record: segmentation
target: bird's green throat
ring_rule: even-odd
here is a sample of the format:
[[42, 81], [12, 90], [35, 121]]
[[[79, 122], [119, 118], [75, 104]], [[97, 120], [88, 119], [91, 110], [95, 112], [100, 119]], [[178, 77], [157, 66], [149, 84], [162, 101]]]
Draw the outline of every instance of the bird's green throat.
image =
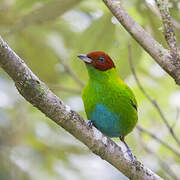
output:
[[107, 82], [112, 80], [116, 80], [119, 79], [118, 73], [116, 69], [114, 68], [109, 69], [104, 71], [101, 71], [95, 68], [90, 64], [86, 64], [87, 69], [88, 71], [89, 79], [92, 80], [93, 80], [101, 82]]

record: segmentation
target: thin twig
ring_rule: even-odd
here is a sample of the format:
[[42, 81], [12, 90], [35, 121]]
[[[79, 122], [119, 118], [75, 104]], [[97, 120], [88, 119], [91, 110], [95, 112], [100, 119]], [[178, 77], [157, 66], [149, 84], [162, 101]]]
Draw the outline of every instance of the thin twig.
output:
[[77, 77], [68, 64], [67, 64], [63, 58], [60, 59], [59, 57], [59, 60], [63, 66], [66, 72], [81, 86], [79, 87], [83, 87], [84, 85], [82, 81]]
[[57, 42], [54, 43], [54, 42], [53, 38], [51, 41], [53, 42], [50, 46], [51, 48], [55, 53], [58, 58], [58, 59], [63, 67], [64, 67], [64, 69], [75, 81], [76, 82], [78, 83], [81, 88], [85, 86], [84, 85], [83, 83], [76, 75], [66, 61], [66, 59], [68, 59], [67, 55], [66, 58], [64, 54], [63, 56], [63, 53], [59, 53], [61, 52], [61, 50], [56, 44]]
[[148, 135], [164, 146], [172, 152], [175, 153], [179, 158], [180, 156], [180, 152], [179, 152], [175, 149], [173, 149], [175, 148], [171, 146], [162, 140], [154, 134], [153, 133], [138, 125], [136, 127], [139, 131], [144, 133]]
[[170, 164], [169, 166], [169, 161], [168, 164], [165, 160], [164, 162], [164, 159], [160, 158], [159, 155], [147, 146], [142, 136], [142, 131], [139, 131], [138, 135], [141, 136], [137, 139], [139, 139], [141, 146], [144, 150], [146, 152], [149, 154], [151, 154], [157, 159], [161, 166], [164, 171], [165, 175], [166, 174], [175, 180], [178, 180], [179, 179], [177, 174], [175, 174], [173, 170], [172, 171]]
[[173, 27], [173, 25], [171, 17], [169, 11], [169, 7], [168, 9], [169, 4], [168, 0], [156, 0], [157, 8], [158, 6], [162, 19], [162, 20], [164, 27], [164, 32], [165, 38], [172, 52], [176, 55], [178, 55], [178, 50], [175, 34]]
[[65, 87], [60, 86], [58, 85], [52, 84], [48, 84], [48, 88], [49, 87], [54, 90], [63, 91], [68, 93], [79, 94], [81, 93], [81, 90], [80, 89], [76, 89]]
[[38, 8], [35, 8], [33, 11], [28, 14], [24, 16], [12, 26], [9, 30], [9, 31], [4, 33], [3, 36], [8, 36], [12, 34], [16, 33], [23, 30], [23, 29], [33, 25], [38, 25], [52, 21], [56, 19], [67, 11], [71, 9], [81, 1], [82, 0], [55, 0], [47, 3], [41, 4], [43, 5]]
[[176, 109], [177, 109], [176, 117], [175, 121], [171, 127], [171, 128], [175, 128], [176, 125], [179, 119], [180, 112], [180, 108], [177, 107]]
[[133, 62], [132, 61], [132, 55], [131, 46], [129, 42], [128, 43], [128, 50], [130, 66], [134, 77], [136, 81], [139, 88], [145, 96], [151, 103], [155, 108], [159, 114], [164, 123], [172, 136], [178, 145], [180, 146], [180, 141], [174, 132], [174, 131], [169, 124], [166, 118], [157, 102], [153, 99], [151, 97], [145, 90], [142, 86], [136, 74]]

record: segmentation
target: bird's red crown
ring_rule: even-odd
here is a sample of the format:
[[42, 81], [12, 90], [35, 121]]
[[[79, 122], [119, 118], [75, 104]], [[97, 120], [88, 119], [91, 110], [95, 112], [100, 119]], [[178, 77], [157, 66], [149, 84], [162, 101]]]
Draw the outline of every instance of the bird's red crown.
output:
[[109, 55], [101, 51], [93, 51], [95, 52], [91, 52], [87, 54], [88, 55], [86, 56], [92, 60], [91, 64], [97, 69], [103, 71], [110, 69], [114, 67], [115, 68], [114, 62], [112, 60], [109, 56]]

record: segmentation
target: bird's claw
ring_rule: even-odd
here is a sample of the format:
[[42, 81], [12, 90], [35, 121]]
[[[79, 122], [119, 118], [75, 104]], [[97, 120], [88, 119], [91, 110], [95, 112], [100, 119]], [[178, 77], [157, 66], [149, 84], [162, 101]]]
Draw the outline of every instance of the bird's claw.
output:
[[136, 156], [133, 155], [131, 149], [128, 148], [126, 152], [129, 156], [132, 162], [134, 162], [136, 160]]
[[87, 124], [88, 128], [92, 128], [93, 124], [92, 120], [89, 120]]

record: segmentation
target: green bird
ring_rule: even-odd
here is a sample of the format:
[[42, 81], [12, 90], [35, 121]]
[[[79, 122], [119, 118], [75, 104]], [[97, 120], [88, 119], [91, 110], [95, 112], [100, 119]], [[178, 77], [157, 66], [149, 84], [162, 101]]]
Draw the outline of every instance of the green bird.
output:
[[126, 147], [127, 148], [127, 152], [134, 162], [134, 157], [131, 150], [125, 141], [125, 136], [131, 132], [134, 128], [136, 124], [138, 119], [137, 110], [137, 102], [133, 93], [129, 87], [121, 80], [115, 67], [114, 63], [110, 57], [106, 53], [99, 51], [94, 51], [96, 52], [91, 52], [86, 55], [82, 54], [78, 55], [79, 58], [85, 62], [88, 72], [89, 77], [88, 84], [83, 88], [82, 95], [83, 100], [86, 113], [89, 120], [88, 124], [92, 126], [92, 124], [98, 129], [105, 135], [111, 137], [119, 137]]

